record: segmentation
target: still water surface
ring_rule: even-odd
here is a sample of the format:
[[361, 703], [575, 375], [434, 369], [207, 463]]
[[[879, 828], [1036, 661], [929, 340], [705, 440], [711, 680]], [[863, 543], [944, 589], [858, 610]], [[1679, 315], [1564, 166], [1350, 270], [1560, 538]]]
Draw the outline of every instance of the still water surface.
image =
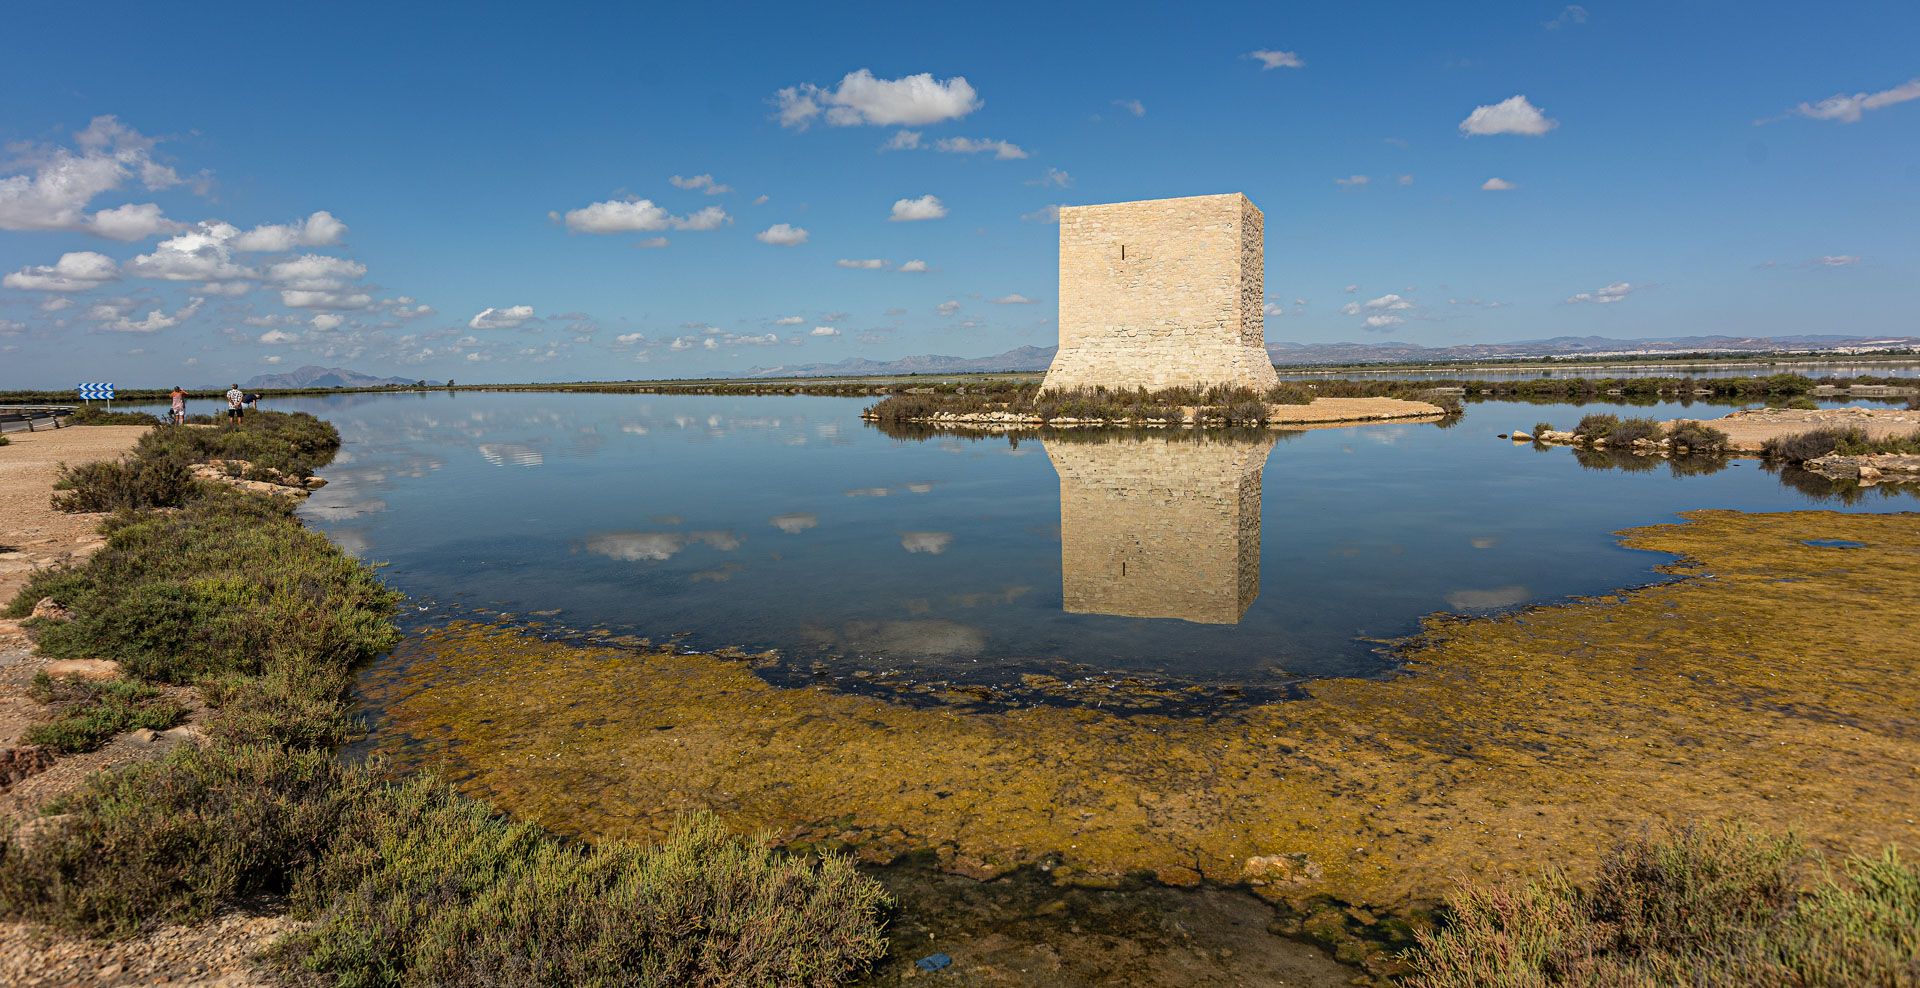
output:
[[[435, 393], [275, 399], [273, 408], [313, 411], [341, 429], [345, 449], [302, 514], [350, 551], [391, 565], [384, 573], [429, 619], [486, 607], [578, 629], [599, 627], [697, 646], [779, 650], [786, 668], [902, 669], [937, 678], [1013, 681], [1021, 671], [1125, 671], [1262, 687], [1322, 676], [1379, 674], [1389, 665], [1372, 640], [1407, 635], [1432, 611], [1480, 613], [1647, 583], [1664, 557], [1620, 548], [1610, 533], [1696, 508], [1912, 510], [1913, 498], [1870, 493], [1853, 506], [1795, 488], [1746, 460], [1709, 475], [1679, 476], [1659, 462], [1642, 472], [1584, 467], [1568, 449], [1534, 450], [1493, 436], [1544, 419], [1567, 425], [1595, 407], [1472, 403], [1459, 425], [1401, 424], [1276, 434], [1232, 442], [1147, 437], [896, 440], [860, 422], [863, 400], [828, 398]], [[1722, 407], [1663, 405], [1632, 410], [1661, 417], [1721, 415]]]

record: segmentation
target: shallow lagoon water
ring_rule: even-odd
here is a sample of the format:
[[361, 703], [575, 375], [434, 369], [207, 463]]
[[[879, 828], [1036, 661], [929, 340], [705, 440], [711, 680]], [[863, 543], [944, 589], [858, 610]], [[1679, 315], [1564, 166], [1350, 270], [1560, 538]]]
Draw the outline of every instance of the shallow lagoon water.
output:
[[[1027, 672], [1126, 672], [1266, 689], [1317, 677], [1382, 674], [1392, 665], [1378, 641], [1409, 635], [1430, 612], [1483, 613], [1654, 582], [1662, 556], [1620, 548], [1610, 533], [1694, 508], [1908, 510], [1913, 499], [1872, 494], [1851, 505], [1787, 485], [1747, 460], [1706, 476], [1584, 467], [1569, 450], [1516, 447], [1493, 436], [1544, 419], [1566, 424], [1597, 408], [1478, 402], [1457, 425], [1395, 424], [1268, 435], [1256, 441], [1183, 441], [1145, 436], [896, 440], [860, 422], [860, 398], [443, 393], [282, 398], [271, 407], [319, 413], [341, 429], [345, 448], [303, 516], [354, 553], [387, 563], [387, 579], [413, 597], [423, 621], [489, 608], [571, 629], [601, 629], [700, 646], [779, 650], [770, 677], [905, 669], [928, 678], [1008, 684]], [[1724, 406], [1637, 407], [1633, 414], [1717, 416]]]

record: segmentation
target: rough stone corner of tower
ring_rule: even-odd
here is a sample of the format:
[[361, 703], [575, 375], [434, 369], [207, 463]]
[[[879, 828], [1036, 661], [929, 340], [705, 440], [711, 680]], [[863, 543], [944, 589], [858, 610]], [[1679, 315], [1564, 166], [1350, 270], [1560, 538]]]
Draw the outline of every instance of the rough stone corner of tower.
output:
[[1177, 386], [1236, 385], [1266, 390], [1279, 382], [1265, 348], [1263, 311], [1264, 217], [1244, 193], [1063, 207], [1060, 211], [1059, 276], [1059, 350], [1042, 385], [1045, 391], [1098, 386], [1155, 389]]

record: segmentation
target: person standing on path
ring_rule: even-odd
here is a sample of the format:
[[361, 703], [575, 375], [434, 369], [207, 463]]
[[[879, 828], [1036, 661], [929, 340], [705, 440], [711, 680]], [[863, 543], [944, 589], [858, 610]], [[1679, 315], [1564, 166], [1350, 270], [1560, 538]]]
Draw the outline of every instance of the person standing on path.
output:
[[170, 399], [171, 419], [173, 424], [178, 425], [185, 424], [185, 402], [187, 393], [177, 385], [170, 391]]
[[236, 383], [224, 394], [228, 404], [228, 419], [230, 425], [239, 425], [243, 415], [243, 405], [245, 394]]

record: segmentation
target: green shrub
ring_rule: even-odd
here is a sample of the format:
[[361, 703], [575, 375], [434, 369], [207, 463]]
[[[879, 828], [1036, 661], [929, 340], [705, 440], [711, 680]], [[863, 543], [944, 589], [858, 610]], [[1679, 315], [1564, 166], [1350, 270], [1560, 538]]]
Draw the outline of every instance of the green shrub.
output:
[[51, 504], [57, 510], [71, 512], [104, 512], [159, 507], [178, 507], [195, 495], [195, 481], [185, 464], [172, 458], [134, 458], [115, 461], [94, 461], [75, 467], [61, 466]]
[[262, 747], [202, 747], [188, 745], [163, 758], [93, 775], [85, 788], [62, 803], [66, 820], [24, 847], [12, 842], [0, 847], [0, 904], [9, 915], [95, 935], [124, 936], [157, 922], [190, 922], [208, 917], [241, 896], [286, 891], [293, 872], [312, 861], [333, 829], [348, 791], [336, 756], [326, 751], [298, 752]]
[[1730, 438], [1724, 431], [1697, 421], [1684, 420], [1677, 423], [1668, 437], [1674, 449], [1683, 449], [1691, 453], [1721, 452], [1730, 446]]
[[1843, 443], [1862, 444], [1867, 441], [1865, 433], [1858, 429], [1829, 428], [1769, 438], [1762, 443], [1763, 458], [1797, 464], [1833, 453]]
[[1796, 396], [1782, 403], [1782, 407], [1795, 410], [1816, 410], [1820, 407], [1817, 402], [1811, 398], [1802, 396]]
[[1538, 441], [1548, 432], [1554, 431], [1550, 423], [1543, 421], [1534, 424], [1531, 434], [1532, 438]]
[[3, 434], [0, 434], [0, 446], [5, 446], [10, 444], [12, 440]]
[[1882, 858], [1850, 860], [1841, 875], [1828, 875], [1804, 893], [1802, 877], [1811, 861], [1799, 842], [1732, 827], [1683, 830], [1661, 841], [1645, 837], [1616, 848], [1590, 883], [1578, 885], [1557, 871], [1520, 888], [1468, 887], [1450, 899], [1451, 919], [1437, 931], [1420, 934], [1418, 947], [1406, 957], [1413, 971], [1405, 983], [1416, 988], [1463, 988], [1488, 985], [1647, 988], [1672, 985], [1908, 985], [1920, 967], [1920, 871], [1889, 850]]
[[34, 700], [53, 707], [53, 717], [26, 730], [25, 741], [70, 753], [92, 751], [120, 733], [142, 728], [162, 731], [175, 725], [187, 711], [149, 685], [128, 679], [99, 682], [77, 679], [54, 679], [43, 671], [33, 678], [28, 693]]
[[1628, 418], [1617, 421], [1605, 435], [1610, 445], [1625, 446], [1640, 440], [1658, 440], [1664, 436], [1666, 429], [1657, 421], [1646, 418]]
[[590, 847], [559, 840], [530, 824], [505, 819], [433, 780], [421, 778], [375, 791], [346, 817], [326, 854], [295, 886], [295, 909], [314, 924], [289, 938], [278, 951], [283, 962], [345, 984], [462, 985], [636, 984], [669, 986], [832, 985], [883, 953], [880, 915], [887, 902], [878, 885], [860, 876], [846, 859], [786, 857], [762, 841], [734, 838], [709, 814], [683, 821], [657, 848], [617, 839]]
[[1573, 431], [1576, 436], [1588, 439], [1607, 437], [1619, 423], [1619, 418], [1614, 414], [1597, 413], [1584, 416], [1576, 426]]
[[188, 684], [201, 676], [229, 672], [257, 673], [279, 659], [348, 668], [391, 647], [398, 639], [389, 619], [399, 599], [366, 568], [293, 519], [290, 508], [267, 498], [223, 490], [195, 501], [177, 513], [136, 516], [111, 526], [107, 543], [82, 568], [36, 573], [9, 610], [21, 615], [42, 597], [51, 597], [71, 611], [72, 619], [38, 626], [39, 650], [56, 658], [113, 657], [138, 676]]

